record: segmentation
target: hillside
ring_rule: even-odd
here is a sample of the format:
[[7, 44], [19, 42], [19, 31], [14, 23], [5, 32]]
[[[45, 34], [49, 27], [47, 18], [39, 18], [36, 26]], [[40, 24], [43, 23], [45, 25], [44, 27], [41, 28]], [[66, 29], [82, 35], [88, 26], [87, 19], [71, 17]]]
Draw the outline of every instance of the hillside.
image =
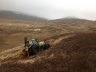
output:
[[[63, 19], [47, 21], [45, 22], [37, 22], [37, 18], [36, 21], [28, 21], [22, 20], [22, 22], [21, 22], [17, 20], [13, 21], [14, 20], [8, 20], [6, 19], [0, 20], [0, 59], [0, 72], [39, 72], [96, 72], [96, 25], [95, 21], [86, 20], [82, 19], [74, 18], [63, 18]], [[28, 39], [36, 38], [42, 40], [47, 41], [51, 46], [50, 48], [44, 51], [37, 53], [38, 54], [31, 57], [22, 59], [18, 58], [17, 57], [18, 52], [25, 47], [24, 46], [24, 37], [28, 37]]]
[[[96, 33], [80, 33], [76, 34], [73, 34], [73, 36], [70, 36], [66, 38], [65, 39], [66, 35], [64, 35], [48, 38], [50, 39], [54, 38], [53, 39], [57, 40], [62, 37], [64, 38], [60, 41], [54, 46], [42, 53], [40, 53], [34, 57], [33, 58], [22, 60], [24, 59], [19, 60], [21, 59], [14, 60], [13, 58], [13, 60], [11, 59], [4, 63], [0, 66], [0, 72], [7, 72], [5, 71], [10, 72], [27, 72], [25, 71], [30, 72], [40, 72], [38, 71], [45, 72], [94, 72], [96, 71], [96, 67], [95, 64], [96, 66], [95, 60], [96, 62]], [[53, 41], [52, 43], [54, 43]]]
[[74, 17], [66, 17], [64, 18], [53, 20], [50, 21], [57, 24], [95, 24], [96, 22], [94, 21], [83, 19], [78, 18]]
[[32, 21], [30, 20], [35, 21], [33, 20], [38, 21], [45, 21], [46, 19], [40, 17], [34, 16], [33, 16], [26, 14], [14, 11], [0, 11], [0, 19], [4, 19], [15, 20], [24, 20], [29, 21], [27, 20]]

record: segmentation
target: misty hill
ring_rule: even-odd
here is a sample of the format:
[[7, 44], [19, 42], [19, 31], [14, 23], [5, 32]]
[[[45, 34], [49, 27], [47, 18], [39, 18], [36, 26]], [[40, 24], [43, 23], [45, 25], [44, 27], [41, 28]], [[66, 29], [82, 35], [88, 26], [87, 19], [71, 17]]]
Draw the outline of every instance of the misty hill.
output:
[[94, 21], [83, 19], [78, 18], [74, 17], [65, 17], [65, 18], [53, 20], [50, 21], [53, 22], [57, 24], [95, 24], [96, 22]]
[[31, 21], [29, 20], [35, 21], [33, 20], [41, 21], [45, 21], [46, 19], [35, 16], [28, 15], [23, 13], [12, 11], [0, 11], [0, 19], [7, 19], [11, 20], [9, 19], [14, 20], [28, 20]]

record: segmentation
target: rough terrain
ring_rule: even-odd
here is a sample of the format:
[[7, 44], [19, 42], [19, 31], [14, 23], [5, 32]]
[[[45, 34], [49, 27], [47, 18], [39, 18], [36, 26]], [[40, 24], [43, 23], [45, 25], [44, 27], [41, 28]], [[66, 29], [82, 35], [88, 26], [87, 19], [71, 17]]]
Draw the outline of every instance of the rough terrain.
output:
[[[74, 22], [71, 24], [69, 20], [68, 25], [66, 21], [64, 21], [64, 24], [62, 21], [58, 23], [59, 22], [48, 22], [44, 23], [32, 22], [21, 22], [17, 23], [10, 21], [1, 21], [0, 26], [0, 64], [0, 72], [96, 72], [96, 24], [92, 22], [92, 23], [88, 21], [89, 22], [85, 22], [79, 21], [82, 23], [78, 23], [78, 20], [76, 23]], [[29, 58], [23, 59], [18, 59], [16, 56], [19, 50], [20, 50], [24, 47], [24, 43], [23, 41], [26, 36], [30, 38], [36, 38], [47, 41], [48, 42], [52, 45], [51, 46], [49, 49], [39, 53]], [[32, 29], [42, 29], [39, 31], [35, 31]]]

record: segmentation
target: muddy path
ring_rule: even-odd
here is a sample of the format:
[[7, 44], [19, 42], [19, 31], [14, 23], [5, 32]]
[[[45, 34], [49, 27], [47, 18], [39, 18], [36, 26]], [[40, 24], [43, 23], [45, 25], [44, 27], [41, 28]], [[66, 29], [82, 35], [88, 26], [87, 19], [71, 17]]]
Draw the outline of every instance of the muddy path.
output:
[[[21, 45], [10, 49], [5, 50], [0, 53], [0, 60], [2, 61], [6, 61], [11, 58], [12, 59], [13, 57], [13, 59], [18, 57], [17, 56], [18, 52], [22, 50], [24, 48], [24, 44]], [[57, 44], [64, 39], [68, 39], [66, 38], [73, 36], [73, 34], [64, 34], [56, 36], [55, 36], [45, 39], [44, 40], [48, 42], [51, 46], [51, 48], [55, 46]], [[19, 60], [20, 62], [25, 63], [29, 62], [33, 62], [35, 59], [39, 59], [37, 54], [35, 57], [33, 55], [32, 59], [25, 60], [27, 59], [23, 60]], [[43, 55], [43, 57], [44, 57], [44, 56]], [[37, 57], [38, 58], [36, 58], [36, 57]], [[41, 56], [41, 58], [42, 58], [42, 57]]]
[[[48, 39], [50, 40], [49, 41], [53, 43], [53, 46], [47, 50], [43, 51], [44, 52], [39, 53], [36, 55], [29, 58], [23, 59], [11, 59], [7, 60], [1, 64], [0, 65], [0, 72], [14, 72], [12, 71], [17, 72], [40, 72], [38, 71], [45, 72], [95, 72], [96, 70], [96, 33], [77, 33], [79, 34], [70, 35], [72, 36], [68, 35], [61, 36], [54, 38], [53, 36], [53, 40]], [[3, 53], [10, 52], [11, 52], [11, 50], [9, 50]]]

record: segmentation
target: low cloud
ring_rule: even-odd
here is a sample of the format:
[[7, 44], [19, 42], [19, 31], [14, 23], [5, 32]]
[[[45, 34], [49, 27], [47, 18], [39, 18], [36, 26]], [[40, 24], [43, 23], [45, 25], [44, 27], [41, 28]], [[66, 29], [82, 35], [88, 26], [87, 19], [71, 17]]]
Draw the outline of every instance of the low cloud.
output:
[[50, 19], [55, 19], [62, 18], [68, 16], [74, 16], [76, 17], [89, 19], [96, 20], [96, 3], [95, 5], [96, 1], [94, 0], [0, 0], [0, 10], [6, 10], [17, 11], [32, 15], [34, 15]]

